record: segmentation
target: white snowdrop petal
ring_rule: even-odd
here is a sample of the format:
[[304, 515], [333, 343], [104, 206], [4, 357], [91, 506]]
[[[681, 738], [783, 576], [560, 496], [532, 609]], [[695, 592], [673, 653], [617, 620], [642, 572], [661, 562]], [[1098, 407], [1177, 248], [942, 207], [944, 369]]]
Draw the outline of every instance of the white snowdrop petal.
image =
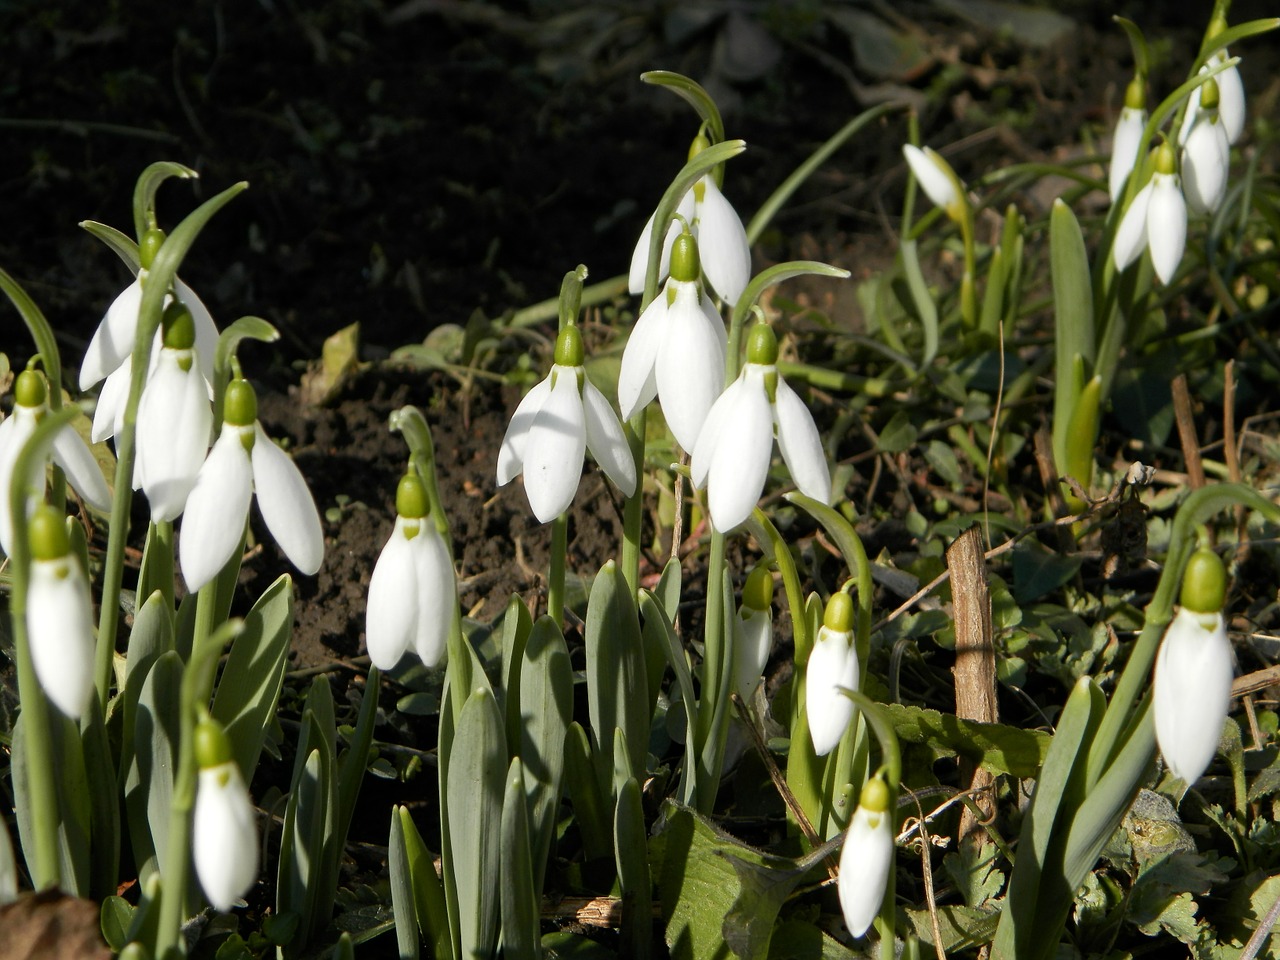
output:
[[701, 181], [704, 191], [703, 198], [697, 209], [698, 225], [697, 235], [703, 275], [721, 299], [731, 305], [736, 304], [750, 279], [751, 255], [745, 229], [737, 213], [715, 184], [714, 178], [707, 174]]
[[695, 283], [676, 284], [676, 298], [669, 310], [665, 336], [658, 350], [656, 370], [658, 393], [666, 421], [677, 442], [687, 451], [693, 448], [712, 406], [722, 391], [725, 359], [723, 346], [701, 307]]
[[497, 486], [504, 486], [522, 471], [524, 466], [524, 453], [528, 440], [529, 430], [538, 411], [552, 390], [549, 377], [538, 383], [522, 398], [511, 419], [500, 448], [497, 467]]
[[195, 592], [212, 579], [231, 558], [242, 539], [252, 493], [253, 473], [249, 454], [241, 443], [240, 431], [246, 428], [225, 424], [198, 475], [185, 507], [179, 545], [180, 566], [189, 592]]
[[369, 580], [366, 613], [366, 647], [371, 660], [380, 670], [390, 670], [397, 664], [412, 642], [416, 631], [419, 594], [416, 567], [411, 542], [405, 538], [403, 518], [397, 517], [392, 534], [380, 553]]
[[618, 383], [618, 397], [622, 418], [628, 420], [653, 400], [657, 393], [656, 363], [661, 345], [667, 335], [669, 314], [665, 288], [643, 311], [635, 324], [624, 348]]
[[860, 806], [852, 815], [841, 854], [837, 888], [846, 925], [853, 937], [861, 937], [869, 928], [878, 914], [886, 893], [894, 848], [892, 826], [887, 812], [871, 812]]
[[[650, 216], [634, 249], [629, 269], [628, 282], [629, 293], [639, 295], [644, 292], [648, 263], [649, 249], [651, 244], [656, 210]], [[670, 254], [674, 240], [680, 233], [682, 228], [679, 222], [673, 218], [664, 237], [658, 274], [658, 283], [664, 281], [669, 272]], [[694, 219], [695, 213], [693, 193], [690, 189], [677, 207], [676, 212], [689, 223]]]
[[59, 560], [35, 560], [31, 562], [27, 617], [29, 643], [34, 669], [44, 691], [61, 712], [72, 719], [78, 719], [88, 704], [93, 685], [94, 647], [91, 600], [88, 585], [77, 561], [69, 555]]
[[90, 449], [73, 427], [68, 424], [54, 434], [51, 447], [52, 458], [63, 470], [69, 483], [88, 504], [100, 512], [109, 512], [111, 508], [111, 495], [102, 472]]
[[587, 378], [583, 386], [582, 399], [586, 444], [592, 456], [614, 484], [628, 497], [634, 494], [636, 486], [635, 462], [618, 418], [604, 396]]
[[546, 401], [538, 411], [529, 430], [529, 442], [525, 452], [524, 475], [526, 492], [532, 511], [540, 522], [546, 523], [568, 510], [580, 480], [586, 444], [583, 405], [579, 394], [576, 373], [577, 368], [553, 365], [552, 372], [555, 382]]
[[703, 488], [706, 484], [713, 454], [718, 446], [723, 434], [727, 432], [742, 393], [747, 387], [741, 375], [734, 383], [730, 384], [712, 406], [708, 414], [693, 450], [691, 460], [691, 478], [696, 488]]
[[304, 574], [313, 575], [319, 570], [323, 560], [324, 547], [322, 526], [314, 500], [304, 478], [292, 458], [272, 442], [260, 425], [255, 423], [256, 438], [252, 452], [253, 482], [259, 508], [270, 533], [295, 567]]
[[117, 434], [121, 428], [130, 387], [132, 359], [129, 355], [105, 380], [96, 404], [90, 438], [93, 443], [101, 442]]
[[1184, 192], [1188, 207], [1196, 213], [1206, 213], [1215, 210], [1225, 196], [1230, 148], [1222, 121], [1202, 116], [1189, 133], [1183, 152], [1182, 168]]
[[446, 545], [430, 519], [425, 517], [422, 531], [411, 542], [418, 598], [418, 613], [413, 645], [418, 656], [425, 666], [432, 667], [440, 663], [445, 654], [447, 638], [457, 600], [456, 578]]
[[1154, 678], [1154, 716], [1157, 740], [1169, 769], [1189, 785], [1200, 778], [1216, 753], [1229, 707], [1233, 672], [1231, 648], [1221, 615], [1204, 615], [1213, 625], [1207, 628], [1201, 621], [1201, 616], [1181, 608], [1167, 630], [1157, 656]]
[[775, 394], [776, 400], [774, 411], [779, 447], [792, 478], [802, 493], [825, 504], [829, 504], [831, 497], [831, 477], [817, 428], [808, 409], [796, 393], [779, 377]]
[[935, 159], [937, 155], [928, 147], [923, 150], [913, 145], [908, 144], [903, 146], [903, 152], [912, 172], [921, 188], [937, 207], [947, 208], [959, 201], [955, 184]]
[[1117, 270], [1122, 271], [1138, 258], [1147, 245], [1148, 233], [1148, 209], [1152, 195], [1153, 183], [1148, 183], [1136, 194], [1125, 211], [1115, 237], [1113, 249], [1113, 259]]
[[148, 382], [140, 401], [137, 420], [137, 472], [156, 521], [172, 521], [180, 515], [208, 450], [213, 417], [205, 382], [194, 362], [186, 372], [181, 369], [177, 351], [161, 350], [161, 362]]
[[840, 692], [841, 686], [857, 690], [859, 680], [857, 658], [853, 651], [851, 634], [832, 630], [824, 626], [820, 630], [810, 655], [806, 670], [806, 713], [812, 742], [817, 755], [824, 756], [837, 746], [854, 713], [854, 703]]
[[716, 529], [726, 533], [747, 519], [759, 500], [766, 480], [773, 447], [773, 421], [771, 408], [764, 390], [763, 369], [749, 363], [744, 371], [744, 389], [741, 393], [738, 408], [732, 413], [732, 426], [726, 423], [722, 428], [723, 433], [712, 457], [707, 480], [709, 514]]
[[195, 332], [194, 349], [201, 374], [208, 383], [213, 381], [213, 368], [219, 335], [216, 325], [208, 309], [190, 287], [180, 279], [175, 279], [175, 287], [178, 298], [188, 309], [192, 316]]
[[[1219, 116], [1224, 125], [1229, 145], [1236, 143], [1243, 131], [1246, 118], [1245, 92], [1237, 66], [1232, 66], [1218, 74], [1216, 78], [1219, 90]], [[1219, 53], [1224, 60], [1227, 55], [1225, 50]]]
[[35, 417], [16, 406], [14, 412], [0, 423], [0, 546], [8, 556], [12, 551], [12, 529], [10, 511], [10, 493], [16, 460], [22, 448], [35, 429]]
[[1109, 172], [1109, 193], [1113, 203], [1118, 200], [1126, 182], [1136, 163], [1146, 122], [1146, 110], [1124, 107], [1118, 120], [1113, 138], [1112, 154]]
[[192, 859], [202, 889], [212, 905], [220, 911], [227, 911], [251, 889], [257, 877], [258, 839], [252, 804], [237, 765], [234, 761], [199, 770], [192, 826]]
[[92, 337], [81, 364], [78, 381], [81, 391], [86, 390], [116, 370], [132, 351], [137, 331], [142, 294], [142, 283], [136, 278], [113, 301]]
[[1184, 253], [1187, 224], [1187, 212], [1186, 205], [1177, 174], [1158, 174], [1153, 175], [1151, 200], [1147, 212], [1147, 236], [1153, 264], [1157, 275], [1163, 283], [1169, 283], [1175, 275]]

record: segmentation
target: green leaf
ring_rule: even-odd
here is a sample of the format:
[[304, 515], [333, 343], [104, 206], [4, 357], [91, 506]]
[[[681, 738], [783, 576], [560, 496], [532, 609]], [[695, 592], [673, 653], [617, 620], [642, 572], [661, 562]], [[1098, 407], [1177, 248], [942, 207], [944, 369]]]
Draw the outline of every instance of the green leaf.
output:
[[450, 750], [446, 802], [449, 812], [448, 839], [456, 885], [462, 956], [485, 957], [493, 955], [498, 943], [499, 895], [494, 881], [500, 874], [502, 804], [507, 763], [503, 722], [491, 690], [481, 685], [474, 690], [462, 708]]
[[523, 769], [530, 826], [534, 887], [540, 890], [553, 843], [566, 763], [565, 754], [566, 738], [573, 711], [573, 673], [568, 650], [559, 626], [551, 617], [543, 616], [533, 625], [523, 651], [519, 693], [520, 715], [516, 741]]
[[432, 858], [424, 843], [407, 807], [400, 806], [395, 809], [399, 817], [412, 883], [416, 918], [421, 935], [427, 942], [433, 960], [452, 960], [452, 946], [444, 891]]
[[793, 918], [785, 920], [776, 927], [769, 945], [768, 960], [854, 960], [854, 953], [814, 924]]
[[82, 718], [79, 747], [85, 778], [85, 801], [89, 808], [91, 847], [88, 894], [91, 899], [99, 900], [112, 894], [117, 889], [120, 857], [120, 806], [111, 746], [102, 711], [95, 703]]
[[880, 432], [877, 447], [879, 451], [887, 453], [899, 453], [905, 451], [915, 443], [919, 433], [912, 422], [911, 414], [906, 409], [899, 409], [892, 416], [889, 421]]
[[377, 716], [381, 671], [371, 664], [366, 680], [356, 726], [347, 739], [348, 747], [338, 756], [337, 771], [337, 802], [333, 841], [334, 847], [334, 867], [346, 842], [367, 767]]
[[500, 895], [503, 956], [512, 960], [538, 960], [541, 953], [540, 934], [540, 898], [535, 885], [534, 870], [530, 848], [531, 841], [528, 810], [525, 793], [525, 779], [520, 758], [514, 758], [510, 765], [501, 816], [501, 844], [500, 869], [497, 875]]
[[921, 366], [928, 367], [936, 357], [939, 341], [939, 324], [937, 308], [928, 288], [919, 259], [917, 242], [913, 240], [902, 240], [899, 251], [909, 299], [905, 305], [920, 323], [923, 332], [924, 344]]
[[[324, 869], [324, 847], [326, 823], [333, 780], [332, 757], [317, 747], [307, 753], [292, 784], [284, 822], [277, 882], [277, 912], [295, 912], [300, 918], [298, 935], [285, 951], [286, 955], [298, 955], [311, 938], [311, 932], [318, 924], [316, 903]], [[304, 725], [315, 723], [313, 714], [305, 714]], [[330, 917], [325, 916], [324, 921], [326, 926]]]
[[996, 775], [1007, 774], [1022, 778], [1037, 777], [1047, 753], [1051, 738], [1043, 732], [1024, 728], [965, 720], [934, 710], [900, 704], [882, 704], [899, 738], [906, 743], [923, 744], [934, 751], [935, 756], [962, 756]]
[[402, 806], [393, 806], [391, 817], [388, 847], [388, 866], [392, 908], [394, 916], [398, 955], [401, 960], [416, 960], [419, 956], [419, 922], [409, 859], [401, 817]]
[[968, 906], [979, 907], [1000, 894], [1005, 882], [1005, 874], [997, 865], [999, 850], [995, 844], [987, 842], [980, 845], [964, 843], [943, 858], [943, 867]]
[[102, 899], [100, 911], [100, 924], [104, 939], [112, 950], [118, 953], [128, 942], [128, 933], [135, 908], [121, 897], [113, 895]]
[[512, 594], [502, 618], [501, 660], [502, 694], [505, 698], [504, 708], [507, 740], [513, 745], [518, 744], [521, 719], [520, 700], [520, 672], [523, 666], [524, 649], [533, 626], [531, 615], [520, 595]]
[[1012, 564], [1013, 568], [1013, 596], [1020, 605], [1028, 604], [1059, 588], [1074, 577], [1082, 561], [1079, 556], [1065, 556], [1052, 552], [1033, 538], [1028, 538], [1021, 541], [1014, 547]]
[[650, 957], [652, 933], [651, 884], [647, 846], [647, 836], [640, 787], [635, 778], [629, 778], [619, 791], [614, 822], [615, 857], [622, 894], [621, 938], [624, 956], [638, 959]]
[[[962, 905], [949, 904], [939, 906], [937, 912], [938, 926], [941, 937], [941, 950], [946, 954], [982, 945], [989, 941], [996, 928], [1000, 915], [994, 908], [979, 908]], [[928, 911], [907, 908], [905, 912], [920, 939], [930, 945], [934, 944], [933, 922]]]
[[232, 644], [213, 699], [211, 715], [222, 724], [232, 745], [233, 754], [246, 783], [251, 783], [269, 724], [276, 711], [292, 636], [293, 614], [293, 593], [291, 576], [282, 574], [263, 594], [244, 618], [243, 628]]
[[672, 71], [654, 70], [640, 74], [642, 82], [664, 87], [675, 93], [692, 106], [700, 118], [708, 126], [708, 138], [713, 145], [724, 140], [724, 128], [720, 113], [713, 98], [702, 86], [688, 77]]
[[1055, 391], [1053, 417], [1053, 446], [1055, 465], [1060, 475], [1067, 472], [1067, 445], [1071, 419], [1078, 399], [1080, 387], [1076, 380], [1074, 368], [1076, 356], [1082, 357], [1090, 367], [1096, 357], [1096, 336], [1093, 309], [1093, 292], [1083, 234], [1074, 213], [1060, 200], [1055, 200], [1050, 219], [1050, 261], [1054, 300], [1055, 332]]
[[573, 806], [574, 816], [580, 830], [586, 860], [595, 860], [612, 855], [612, 835], [588, 735], [577, 721], [570, 723], [565, 744], [565, 785]]
[[177, 652], [170, 650], [159, 655], [143, 678], [133, 728], [134, 760], [125, 780], [125, 801], [130, 837], [140, 880], [144, 882], [163, 862], [171, 810], [172, 772], [176, 765], [180, 710], [180, 690], [184, 666]]
[[657, 883], [666, 941], [673, 960], [727, 960], [731, 953], [744, 960], [765, 960], [779, 908], [808, 871], [794, 861], [759, 851], [722, 832], [692, 810], [669, 800], [664, 805], [658, 833], [650, 841], [651, 864]]
[[622, 730], [627, 750], [626, 758], [631, 775], [639, 777], [644, 773], [649, 731], [649, 711], [645, 698], [636, 696], [634, 691], [648, 689], [640, 628], [634, 600], [622, 573], [613, 561], [608, 561], [601, 569], [592, 586], [585, 624], [586, 670], [590, 723], [594, 734], [597, 771], [602, 789], [610, 785], [615, 767], [613, 733], [615, 728]]

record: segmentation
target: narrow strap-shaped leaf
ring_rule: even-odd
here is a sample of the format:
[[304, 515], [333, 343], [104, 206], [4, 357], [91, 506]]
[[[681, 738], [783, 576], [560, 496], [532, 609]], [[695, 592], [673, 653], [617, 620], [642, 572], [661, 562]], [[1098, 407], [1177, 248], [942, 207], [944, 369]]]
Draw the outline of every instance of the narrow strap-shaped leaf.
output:
[[517, 737], [510, 742], [518, 748], [524, 774], [530, 824], [531, 852], [535, 887], [540, 890], [555, 836], [556, 820], [565, 772], [565, 745], [573, 710], [573, 678], [568, 649], [557, 623], [550, 616], [542, 616], [533, 626], [523, 651], [519, 693], [520, 719]]
[[574, 814], [582, 839], [586, 860], [594, 860], [610, 856], [612, 852], [611, 832], [604, 800], [596, 771], [596, 763], [586, 731], [576, 721], [570, 724], [565, 745], [565, 778], [566, 790], [573, 804]]
[[1055, 393], [1052, 437], [1055, 465], [1060, 475], [1067, 473], [1067, 443], [1072, 418], [1082, 385], [1075, 376], [1076, 356], [1082, 357], [1090, 369], [1096, 356], [1096, 338], [1093, 307], [1093, 293], [1083, 234], [1074, 213], [1062, 200], [1055, 200], [1050, 219], [1050, 258], [1055, 320]]
[[116, 776], [111, 747], [104, 720], [105, 711], [96, 704], [83, 715], [79, 741], [86, 781], [92, 855], [89, 861], [89, 896], [100, 901], [117, 890], [121, 846], [119, 793], [114, 787]]
[[337, 850], [341, 850], [345, 846], [361, 786], [365, 777], [377, 716], [379, 690], [381, 674], [377, 667], [371, 665], [366, 681], [356, 725], [349, 738], [347, 748], [338, 758], [337, 797], [337, 814], [334, 833]]
[[430, 854], [406, 806], [395, 807], [399, 817], [412, 881], [416, 917], [421, 934], [429, 946], [433, 960], [452, 960], [453, 955], [444, 890]]
[[502, 660], [503, 704], [508, 742], [514, 746], [520, 743], [521, 706], [520, 701], [520, 675], [523, 665], [525, 647], [534, 622], [521, 596], [512, 594], [503, 617], [501, 654]]
[[162, 594], [157, 590], [136, 610], [133, 626], [130, 632], [125, 663], [125, 676], [120, 707], [123, 720], [121, 735], [121, 755], [118, 779], [123, 790], [130, 769], [134, 764], [134, 732], [138, 700], [148, 671], [160, 655], [174, 648], [173, 610], [166, 604]]
[[158, 656], [142, 682], [133, 729], [135, 774], [126, 776], [125, 799], [130, 836], [140, 880], [144, 880], [163, 863], [170, 819], [173, 787], [173, 771], [176, 767], [180, 721], [180, 695], [184, 666], [176, 651], [168, 651]]
[[652, 927], [651, 884], [644, 814], [640, 788], [636, 778], [629, 778], [619, 791], [614, 820], [614, 840], [619, 882], [622, 890], [622, 913], [621, 936], [624, 955], [632, 960], [647, 960], [652, 954]]
[[540, 899], [535, 885], [529, 819], [525, 791], [525, 778], [520, 758], [514, 758], [508, 771], [501, 815], [501, 853], [498, 880], [500, 891], [503, 956], [512, 960], [538, 960], [541, 954], [540, 937]]
[[920, 321], [924, 342], [920, 367], [928, 367], [936, 357], [939, 343], [939, 321], [937, 307], [929, 291], [919, 259], [917, 241], [906, 239], [901, 242], [899, 251], [907, 290], [911, 298], [911, 306], [916, 317]]
[[419, 960], [419, 928], [409, 856], [400, 814], [403, 808], [397, 805], [392, 808], [388, 846], [388, 872], [398, 952], [400, 960]]
[[675, 93], [692, 106], [700, 118], [707, 126], [708, 138], [713, 145], [724, 140], [724, 126], [719, 110], [714, 100], [704, 88], [691, 78], [672, 71], [655, 70], [640, 74], [642, 82], [664, 87]]

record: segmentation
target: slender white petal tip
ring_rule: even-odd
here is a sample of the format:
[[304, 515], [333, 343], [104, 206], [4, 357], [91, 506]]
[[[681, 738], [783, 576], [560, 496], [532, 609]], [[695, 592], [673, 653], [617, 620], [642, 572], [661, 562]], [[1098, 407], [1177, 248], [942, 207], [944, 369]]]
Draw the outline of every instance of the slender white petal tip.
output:
[[258, 839], [252, 804], [238, 766], [234, 760], [199, 770], [192, 829], [193, 862], [202, 889], [212, 905], [220, 911], [228, 911], [252, 888], [257, 876]]
[[734, 306], [750, 281], [751, 261], [750, 248], [745, 229], [737, 213], [715, 184], [715, 179], [708, 175], [701, 180], [702, 198], [697, 204], [697, 234], [704, 277], [724, 302]]
[[815, 753], [823, 757], [838, 745], [854, 713], [854, 703], [841, 692], [841, 687], [857, 691], [859, 684], [859, 670], [856, 653], [852, 649], [852, 632], [833, 630], [824, 625], [820, 629], [806, 668], [806, 714]]
[[69, 555], [57, 559], [32, 561], [27, 601], [27, 628], [32, 659], [36, 674], [45, 693], [61, 712], [72, 719], [78, 719], [88, 704], [93, 687], [94, 646], [91, 601], [88, 586], [77, 559]]
[[888, 789], [880, 780], [871, 780], [864, 786], [861, 802], [851, 818], [841, 854], [837, 888], [846, 926], [854, 937], [863, 937], [878, 914], [887, 892], [888, 878], [894, 851], [893, 826], [888, 805]]
[[1153, 265], [1157, 275], [1163, 283], [1167, 284], [1174, 278], [1184, 253], [1187, 224], [1187, 209], [1178, 176], [1174, 174], [1157, 173], [1152, 177], [1152, 194], [1147, 216], [1147, 236]]
[[299, 571], [307, 575], [314, 575], [322, 565], [324, 552], [323, 531], [317, 508], [304, 478], [293, 460], [271, 440], [259, 424], [255, 424], [255, 438], [251, 458], [254, 486], [259, 508], [270, 532], [285, 554]]
[[[412, 643], [418, 618], [418, 590], [411, 543], [405, 533], [405, 518], [397, 517], [393, 531], [379, 556], [369, 580], [366, 616], [366, 645], [371, 661], [381, 670], [390, 670], [396, 665]], [[408, 521], [419, 526], [420, 521]]]
[[1233, 673], [1231, 648], [1221, 613], [1196, 613], [1184, 607], [1179, 610], [1166, 632], [1157, 655], [1154, 679], [1154, 713], [1157, 740], [1169, 769], [1188, 785], [1195, 783], [1207, 768], [1217, 750], [1228, 711]]
[[1109, 192], [1112, 203], [1119, 199], [1125, 184], [1137, 161], [1147, 117], [1145, 109], [1126, 107], [1122, 108], [1113, 137], [1112, 154], [1109, 172]]
[[920, 186], [935, 205], [944, 209], [950, 216], [960, 203], [961, 199], [949, 167], [939, 154], [927, 147], [922, 149], [906, 143], [903, 147], [904, 156]]
[[252, 494], [253, 474], [249, 453], [244, 446], [243, 436], [246, 430], [251, 436], [254, 428], [224, 424], [221, 433], [200, 470], [185, 507], [179, 543], [180, 566], [189, 592], [194, 592], [211, 580], [231, 558], [243, 535]]

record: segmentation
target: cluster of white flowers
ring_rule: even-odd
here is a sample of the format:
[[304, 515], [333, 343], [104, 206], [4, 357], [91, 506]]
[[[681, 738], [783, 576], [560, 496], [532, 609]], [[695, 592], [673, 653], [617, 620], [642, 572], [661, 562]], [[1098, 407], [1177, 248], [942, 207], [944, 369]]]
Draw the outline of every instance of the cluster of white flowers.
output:
[[[1123, 271], [1149, 249], [1157, 277], [1167, 285], [1175, 276], [1185, 249], [1188, 213], [1209, 214], [1217, 210], [1226, 195], [1231, 147], [1244, 130], [1245, 98], [1239, 72], [1233, 64], [1203, 82], [1189, 97], [1177, 137], [1180, 154], [1166, 141], [1155, 148], [1152, 178], [1134, 195], [1121, 220], [1115, 238], [1113, 257], [1116, 268]], [[1115, 128], [1109, 184], [1112, 203], [1119, 201], [1130, 176], [1134, 174], [1145, 145], [1143, 139], [1148, 118], [1145, 108], [1145, 80], [1137, 75], [1127, 88], [1125, 103]], [[1201, 69], [1201, 74], [1221, 65], [1229, 59], [1226, 49], [1215, 52]]]

